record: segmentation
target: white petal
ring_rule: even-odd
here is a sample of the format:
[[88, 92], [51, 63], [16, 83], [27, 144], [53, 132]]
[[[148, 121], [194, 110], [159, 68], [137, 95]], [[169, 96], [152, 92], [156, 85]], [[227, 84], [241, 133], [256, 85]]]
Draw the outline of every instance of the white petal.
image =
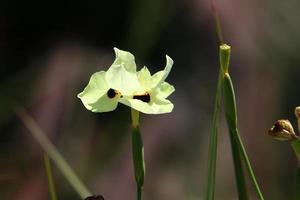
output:
[[155, 90], [155, 93], [162, 98], [166, 98], [175, 91], [174, 85], [173, 87], [171, 84], [170, 84], [166, 82], [164, 82], [158, 86]]
[[135, 92], [140, 91], [141, 91], [141, 86], [138, 80], [136, 73], [132, 73], [126, 70], [124, 66], [125, 65], [112, 65], [108, 70], [106, 73], [106, 77], [107, 83], [108, 83], [110, 88], [117, 90], [123, 95], [129, 96], [134, 94]]
[[129, 52], [121, 50], [115, 47], [114, 49], [116, 56], [114, 63], [111, 65], [123, 65], [127, 71], [135, 73], [136, 71], [136, 65], [134, 56]]
[[144, 102], [140, 100], [136, 99], [120, 99], [120, 103], [122, 103], [136, 110], [146, 114], [157, 114], [170, 113], [172, 110], [174, 106], [169, 100], [163, 99], [156, 99], [152, 102], [150, 103]]
[[165, 80], [169, 74], [172, 68], [173, 64], [173, 60], [167, 55], [166, 56], [166, 65], [164, 70], [162, 71], [160, 71], [156, 73], [152, 76], [152, 81], [155, 86], [155, 87], [159, 85], [160, 84], [165, 81]]
[[152, 79], [151, 74], [148, 69], [148, 68], [144, 66], [138, 73], [138, 79], [140, 83], [144, 90], [145, 88], [146, 92], [147, 90], [152, 89], [153, 84], [152, 83]]
[[102, 71], [98, 72], [97, 72], [92, 75], [88, 84], [83, 91], [78, 96], [81, 100], [86, 108], [94, 112], [105, 112], [113, 110], [117, 107], [118, 101], [117, 97], [110, 99], [107, 95], [107, 91], [110, 89], [107, 82], [105, 78], [106, 72]]

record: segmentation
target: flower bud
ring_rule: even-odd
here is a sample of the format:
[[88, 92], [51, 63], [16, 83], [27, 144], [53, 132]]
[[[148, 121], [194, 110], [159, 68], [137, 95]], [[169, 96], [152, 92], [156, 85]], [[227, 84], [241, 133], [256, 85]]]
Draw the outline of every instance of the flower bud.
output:
[[298, 138], [298, 136], [296, 136], [292, 125], [291, 124], [289, 120], [279, 120], [269, 129], [268, 134], [275, 139], [282, 141], [289, 141]]

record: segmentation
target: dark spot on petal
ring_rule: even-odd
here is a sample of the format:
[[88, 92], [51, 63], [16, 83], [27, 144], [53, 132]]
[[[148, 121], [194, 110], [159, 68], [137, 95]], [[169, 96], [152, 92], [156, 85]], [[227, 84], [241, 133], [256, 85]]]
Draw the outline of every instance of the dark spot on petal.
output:
[[150, 96], [149, 93], [145, 92], [147, 93], [140, 95], [135, 95], [134, 94], [133, 99], [137, 99], [147, 103], [149, 103], [151, 99], [150, 100]]
[[101, 195], [93, 195], [95, 196], [90, 196], [84, 199], [85, 200], [104, 200], [104, 197]]
[[107, 96], [110, 98], [114, 98], [118, 93], [117, 91], [113, 89], [109, 89], [107, 92]]

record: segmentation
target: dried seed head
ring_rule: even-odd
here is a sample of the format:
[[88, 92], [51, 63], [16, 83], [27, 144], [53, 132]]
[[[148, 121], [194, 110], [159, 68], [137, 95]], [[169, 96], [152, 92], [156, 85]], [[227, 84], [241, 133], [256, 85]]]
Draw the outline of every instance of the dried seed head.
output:
[[289, 141], [294, 139], [298, 137], [297, 135], [296, 137], [293, 127], [289, 121], [290, 120], [279, 120], [269, 129], [268, 134], [275, 139], [283, 141]]
[[104, 200], [104, 197], [101, 195], [93, 195], [95, 196], [90, 196], [84, 199], [87, 200]]

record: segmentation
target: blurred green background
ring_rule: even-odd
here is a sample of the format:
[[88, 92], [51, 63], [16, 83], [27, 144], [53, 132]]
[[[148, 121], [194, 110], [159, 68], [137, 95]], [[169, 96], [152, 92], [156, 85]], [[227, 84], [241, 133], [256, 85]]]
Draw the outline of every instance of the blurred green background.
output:
[[[166, 200], [186, 200], [203, 199], [204, 183], [206, 173], [208, 144], [218, 70], [218, 42], [213, 18], [209, 1], [133, 0], [124, 1], [1, 1], [0, 6], [0, 173], [0, 199], [19, 200], [40, 200], [49, 199], [41, 149], [10, 108], [8, 99], [14, 99], [27, 108], [73, 168], [92, 191], [96, 194], [101, 194], [108, 200], [131, 200], [135, 198], [135, 186], [131, 156], [130, 109], [120, 104], [115, 112], [97, 114], [87, 111], [76, 96], [85, 87], [91, 74], [97, 71], [106, 70], [114, 60], [113, 46], [131, 52], [135, 55], [139, 67], [148, 66], [152, 73], [164, 68], [166, 53], [174, 60], [174, 65], [167, 81], [175, 86], [176, 90], [169, 99], [176, 105], [172, 113], [161, 115], [141, 115], [141, 126], [144, 143], [147, 172], [145, 186], [145, 199]], [[232, 46], [231, 71], [237, 97], [240, 130], [256, 175], [266, 199], [291, 199], [296, 165], [296, 158], [288, 144], [274, 141], [267, 135], [267, 131], [276, 120], [282, 118], [290, 119], [296, 129], [294, 108], [299, 105], [300, 89], [300, 59], [299, 55], [300, 43], [300, 2], [296, 0], [281, 1], [277, 0], [216, 1], [221, 20], [225, 41]], [[221, 117], [218, 158], [216, 199], [237, 199], [230, 147], [224, 118]], [[59, 199], [79, 199], [77, 195], [54, 166], [55, 178]], [[250, 183], [249, 189], [253, 200], [255, 195]]]

